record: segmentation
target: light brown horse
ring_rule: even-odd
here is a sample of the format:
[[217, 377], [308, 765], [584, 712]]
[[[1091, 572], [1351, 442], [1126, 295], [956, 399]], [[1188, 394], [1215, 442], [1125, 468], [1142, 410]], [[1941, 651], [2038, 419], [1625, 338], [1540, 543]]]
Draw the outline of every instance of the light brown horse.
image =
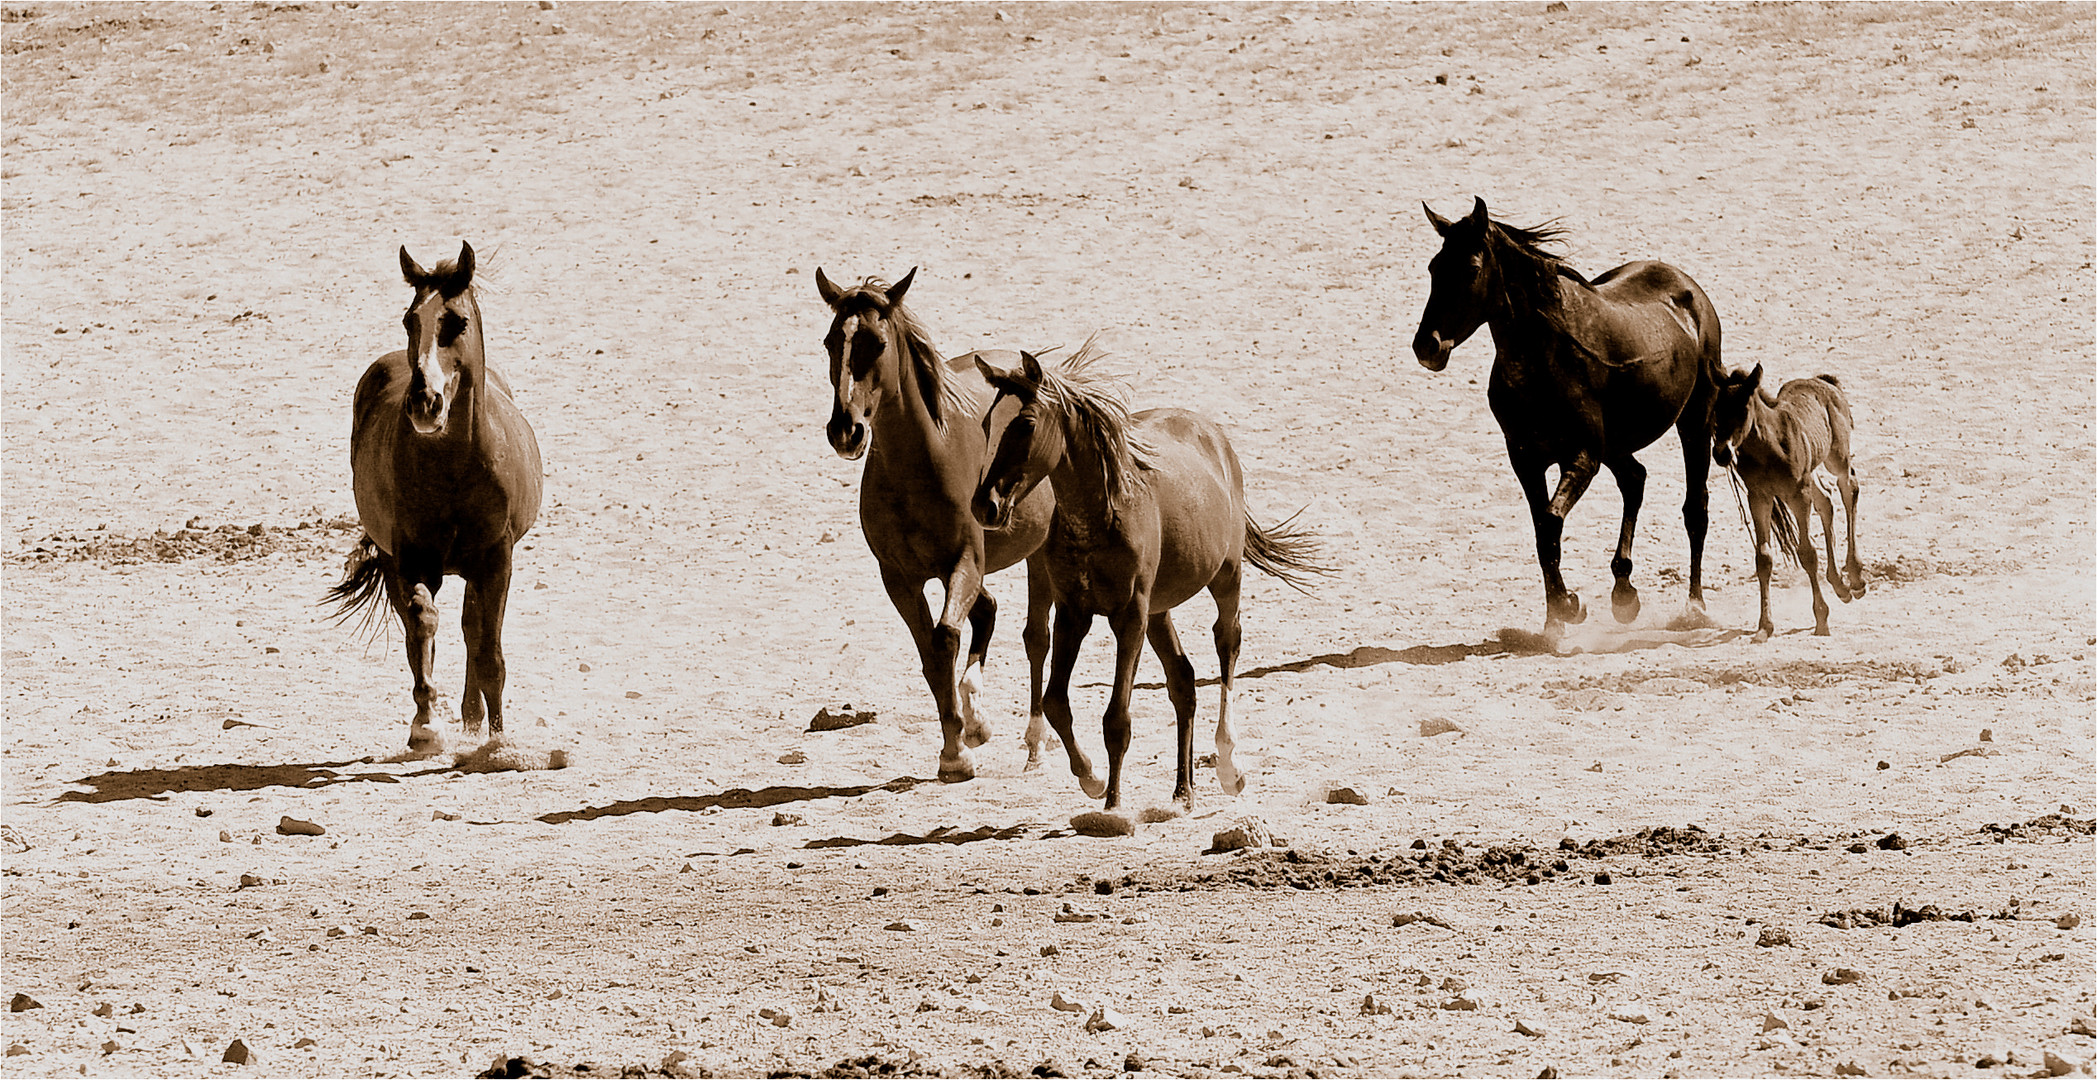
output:
[[[1054, 371], [1023, 351], [1019, 369], [1002, 371], [978, 359], [983, 377], [998, 391], [998, 407], [1011, 400], [1021, 407], [1005, 428], [972, 503], [973, 514], [987, 527], [1006, 525], [1048, 480], [1058, 495], [1045, 549], [1055, 605], [1053, 649], [1045, 708], [1084, 792], [1119, 810], [1124, 759], [1131, 741], [1129, 705], [1137, 662], [1146, 636], [1163, 666], [1177, 718], [1177, 778], [1173, 798], [1184, 810], [1193, 804], [1195, 674], [1170, 619], [1171, 610], [1206, 588], [1219, 610], [1213, 633], [1220, 664], [1221, 697], [1215, 738], [1218, 782], [1227, 793], [1241, 793], [1246, 779], [1235, 765], [1228, 704], [1240, 645], [1240, 585], [1244, 562], [1301, 588], [1307, 573], [1323, 573], [1312, 537], [1287, 526], [1263, 529], [1245, 511], [1242, 469], [1221, 427], [1199, 414], [1172, 407], [1133, 414], [1088, 372], [1099, 355], [1090, 342]], [[1110, 774], [1103, 785], [1073, 736], [1068, 687], [1080, 646], [1096, 615], [1106, 617], [1116, 638], [1115, 680], [1103, 722]]]
[[[1045, 485], [999, 528], [985, 530], [969, 512], [969, 502], [988, 456], [986, 432], [998, 431], [1018, 408], [994, 409], [973, 362], [974, 353], [943, 361], [921, 325], [902, 302], [917, 269], [889, 287], [871, 278], [850, 289], [837, 287], [817, 268], [816, 287], [834, 314], [826, 339], [834, 401], [826, 433], [835, 452], [849, 460], [866, 457], [859, 504], [862, 532], [880, 567], [884, 588], [912, 635], [941, 720], [943, 740], [938, 769], [940, 780], [963, 781], [976, 775], [972, 751], [992, 736], [974, 704], [997, 607], [983, 587], [985, 575], [1024, 560], [1028, 563], [1028, 609], [1023, 636], [1031, 671], [1027, 769], [1038, 768], [1046, 729], [1042, 716], [1042, 669], [1049, 647], [1047, 575], [1038, 556], [1055, 501]], [[924, 591], [928, 580], [941, 581], [946, 601], [936, 621], [928, 609]], [[956, 676], [962, 619], [972, 628], [966, 662]]]
[[[1802, 567], [1811, 584], [1816, 636], [1828, 636], [1828, 607], [1820, 590], [1810, 514], [1819, 512], [1827, 546], [1827, 580], [1843, 603], [1867, 591], [1856, 547], [1856, 513], [1859, 489], [1851, 467], [1850, 441], [1853, 425], [1850, 407], [1834, 375], [1787, 381], [1773, 397], [1760, 390], [1763, 368], [1759, 363], [1750, 373], [1729, 372], [1718, 385], [1713, 458], [1744, 486], [1756, 545], [1756, 568], [1760, 589], [1760, 614], [1754, 642], [1766, 642], [1775, 630], [1770, 608], [1771, 539]], [[1838, 574], [1832, 502], [1815, 480], [1821, 470], [1832, 476], [1843, 499], [1847, 530], [1847, 561]]]
[[507, 675], [500, 643], [515, 544], [534, 524], [541, 502], [543, 468], [534, 432], [513, 403], [509, 385], [485, 360], [481, 315], [473, 290], [474, 252], [464, 243], [457, 258], [425, 271], [402, 247], [399, 264], [414, 295], [403, 318], [409, 348], [384, 355], [370, 366], [355, 391], [351, 444], [354, 496], [365, 535], [350, 557], [345, 578], [326, 595], [342, 615], [376, 612], [381, 589], [403, 624], [416, 708], [409, 732], [410, 751], [433, 755], [443, 746], [431, 723], [437, 695], [430, 681], [438, 619], [435, 597], [448, 573], [465, 579], [462, 622], [468, 660], [461, 705], [466, 734], [478, 737], [484, 717], [493, 743], [503, 734], [502, 696]]

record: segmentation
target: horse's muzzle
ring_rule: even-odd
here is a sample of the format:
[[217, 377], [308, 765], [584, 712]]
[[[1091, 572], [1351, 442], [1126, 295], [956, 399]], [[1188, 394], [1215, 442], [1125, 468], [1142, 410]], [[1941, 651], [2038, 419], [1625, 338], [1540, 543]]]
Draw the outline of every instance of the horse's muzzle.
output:
[[1712, 448], [1712, 459], [1720, 468], [1731, 468], [1734, 460], [1734, 451], [1731, 443], [1721, 440], [1715, 442]]
[[407, 403], [406, 413], [411, 424], [418, 433], [426, 435], [439, 434], [445, 429], [448, 417], [448, 402], [444, 395], [425, 391], [411, 394]]
[[857, 460], [864, 455], [870, 442], [869, 426], [862, 422], [833, 418], [827, 427], [826, 433], [833, 450], [841, 457], [847, 460]]
[[1446, 368], [1456, 343], [1450, 340], [1442, 338], [1436, 331], [1422, 329], [1416, 336], [1413, 345], [1414, 352], [1419, 363], [1430, 371], [1440, 371]]
[[1001, 494], [987, 487], [978, 492], [971, 503], [971, 512], [979, 526], [993, 531], [1005, 528], [1010, 522], [1016, 500], [1012, 499], [1009, 493]]

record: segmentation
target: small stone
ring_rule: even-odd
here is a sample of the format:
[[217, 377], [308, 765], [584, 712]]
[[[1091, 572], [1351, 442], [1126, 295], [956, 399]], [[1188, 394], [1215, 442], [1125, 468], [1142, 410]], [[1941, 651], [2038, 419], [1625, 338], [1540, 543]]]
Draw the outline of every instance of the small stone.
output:
[[24, 1056], [30, 1053], [27, 1047], [19, 1043], [14, 1043], [9, 1045], [6, 1051], [6, 1057]]
[[294, 1042], [293, 1049], [303, 1049], [313, 1047], [318, 1045], [317, 1041], [309, 1037], [303, 1037]]
[[102, 1053], [106, 1056], [115, 1052], [121, 1048], [119, 1044], [113, 1040], [106, 1040], [100, 1047]]
[[1038, 954], [1043, 957], [1051, 957], [1059, 955], [1060, 951], [1059, 947], [1053, 944], [1041, 946]]
[[1602, 764], [1598, 761], [1588, 767], [1585, 771], [1597, 773], [1601, 773], [1603, 770]]
[[1984, 743], [1993, 742], [1993, 733], [1991, 728], [1982, 728], [1979, 734], [1978, 741]]
[[1272, 846], [1272, 832], [1263, 820], [1256, 816], [1239, 817], [1227, 828], [1213, 834], [1211, 847], [1208, 853], [1220, 853], [1244, 849], [1258, 850]]
[[1786, 1020], [1773, 1012], [1766, 1012], [1761, 1022], [1761, 1030], [1765, 1033], [1780, 1030], [1787, 1030], [1791, 1027]]
[[807, 732], [824, 732], [838, 730], [871, 723], [877, 719], [878, 714], [871, 710], [856, 710], [848, 703], [834, 711], [827, 707], [822, 708], [810, 721]]
[[1421, 911], [1395, 913], [1393, 917], [1393, 927], [1402, 927], [1417, 922], [1421, 922], [1447, 929], [1453, 929], [1452, 925], [1444, 918], [1431, 912]]
[[916, 922], [909, 920], [900, 920], [886, 925], [885, 929], [890, 931], [907, 932], [915, 932], [920, 928]]
[[251, 1058], [250, 1051], [243, 1041], [236, 1039], [227, 1046], [222, 1056], [222, 1061], [226, 1063], [241, 1064], [248, 1064]]
[[1128, 1027], [1128, 1020], [1112, 1008], [1102, 1007], [1091, 1014], [1086, 1021], [1085, 1030], [1089, 1033], [1110, 1032]]
[[1458, 996], [1442, 1004], [1440, 1009], [1455, 1011], [1474, 1011], [1478, 1009], [1478, 1005], [1476, 1001], [1469, 998]]
[[1756, 943], [1758, 947], [1766, 948], [1792, 945], [1793, 941], [1787, 930], [1776, 927], [1765, 927], [1761, 932]]
[[2066, 1076], [2076, 1071], [2078, 1066], [2048, 1050], [2044, 1055], [2044, 1065], [2046, 1073], [2050, 1076], [2055, 1077]]
[[2063, 930], [2072, 930], [2080, 926], [2082, 920], [2078, 914], [2070, 912], [2059, 916], [2055, 923], [2057, 928]]
[[1054, 915], [1054, 921], [1060, 923], [1089, 923], [1101, 920], [1107, 916], [1100, 913], [1076, 910], [1070, 903], [1065, 903], [1060, 911]]
[[412, 911], [406, 917], [409, 921], [420, 920], [426, 920], [431, 917], [427, 912], [421, 911]]
[[325, 936], [329, 938], [339, 938], [348, 936], [354, 932], [352, 927], [338, 925], [338, 926], [329, 927], [325, 932]]
[[1889, 762], [1880, 759], [1877, 764], [1876, 769], [1882, 771], [1889, 770], [1891, 767]]
[[2083, 1016], [2074, 1018], [2070, 1023], [2068, 1030], [2071, 1034], [2093, 1037], [2097, 1037], [2097, 1018]]
[[800, 826], [806, 823], [801, 815], [776, 811], [771, 823], [775, 827]]
[[206, 807], [198, 807], [193, 810], [196, 817], [203, 818], [212, 816], [213, 810]]
[[1377, 998], [1375, 994], [1369, 993], [1364, 996], [1360, 1008], [1361, 1014], [1365, 1016], [1388, 1015], [1392, 1014], [1393, 1010], [1389, 1004]]
[[316, 823], [282, 815], [276, 829], [279, 835], [294, 835], [317, 836], [324, 835], [326, 831], [324, 827]]
[[1834, 1070], [1836, 1076], [1852, 1076], [1863, 1077], [1869, 1075], [1864, 1068], [1853, 1061], [1836, 1064]]
[[1865, 977], [1863, 973], [1854, 969], [1844, 968], [1839, 968], [1823, 974], [1821, 981], [1827, 985], [1844, 985], [1862, 981]]
[[1908, 846], [1908, 842], [1896, 833], [1889, 833], [1877, 841], [1877, 847], [1882, 850], [1905, 850]]
[[92, 1012], [92, 1015], [99, 1017], [108, 1017], [114, 1015], [114, 1007], [107, 1002], [98, 1005]]
[[11, 1002], [10, 1011], [16, 1013], [43, 1008], [42, 1004], [24, 993], [17, 992]]
[[1546, 1029], [1540, 1025], [1531, 1024], [1519, 1018], [1514, 1021], [1514, 1031], [1518, 1034], [1530, 1037], [1541, 1038], [1546, 1034]]
[[1066, 1012], [1080, 1012], [1085, 1011], [1085, 1006], [1081, 1003], [1068, 998], [1059, 990], [1054, 993], [1050, 1002], [1051, 1009]]
[[1631, 1011], [1613, 1012], [1608, 1014], [1610, 1019], [1637, 1025], [1645, 1025], [1651, 1022], [1650, 1015], [1644, 1011], [1630, 1010]]
[[456, 821], [461, 820], [462, 815], [439, 810], [432, 810], [431, 820], [436, 821]]
[[1420, 734], [1424, 737], [1431, 737], [1447, 733], [1461, 733], [1464, 729], [1452, 721], [1441, 717], [1431, 717], [1420, 721]]
[[1613, 883], [1613, 878], [1608, 872], [1599, 872], [1594, 875], [1593, 882], [1597, 885], [1609, 885]]
[[265, 880], [258, 875], [250, 873], [243, 873], [239, 879], [238, 889], [243, 889], [259, 887], [265, 884]]
[[226, 830], [221, 830], [219, 837], [220, 842], [232, 842], [232, 836], [230, 832]]
[[1341, 786], [1327, 789], [1324, 800], [1329, 804], [1362, 806], [1368, 804], [1370, 800], [1365, 790], [1350, 786]]
[[806, 755], [803, 751], [796, 749], [787, 752], [779, 756], [778, 763], [786, 765], [796, 765], [805, 764], [808, 760]]

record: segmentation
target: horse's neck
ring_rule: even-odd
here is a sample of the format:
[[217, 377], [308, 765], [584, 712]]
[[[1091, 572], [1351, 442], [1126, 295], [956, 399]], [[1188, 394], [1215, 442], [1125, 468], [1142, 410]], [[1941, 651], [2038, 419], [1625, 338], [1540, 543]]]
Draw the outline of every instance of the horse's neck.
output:
[[[958, 418], [951, 416], [936, 420], [927, 404], [927, 388], [923, 386], [915, 358], [906, 351], [912, 347], [905, 343], [897, 351], [894, 393], [884, 393], [874, 419], [875, 445], [889, 455], [932, 461], [945, 460], [953, 455], [953, 445], [949, 438]], [[940, 389], [934, 385], [929, 392], [936, 396]], [[933, 365], [942, 363], [933, 353]]]
[[1067, 529], [1084, 532], [1101, 523], [1111, 524], [1117, 519], [1119, 507], [1107, 483], [1107, 471], [1101, 455], [1108, 451], [1103, 448], [1066, 440], [1065, 452], [1050, 471], [1049, 479], [1055, 492], [1057, 517]]

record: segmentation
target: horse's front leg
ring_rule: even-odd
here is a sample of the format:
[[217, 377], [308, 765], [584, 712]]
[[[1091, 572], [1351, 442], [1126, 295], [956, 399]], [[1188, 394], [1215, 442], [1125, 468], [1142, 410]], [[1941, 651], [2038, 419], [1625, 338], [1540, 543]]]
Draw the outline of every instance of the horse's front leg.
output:
[[410, 752], [417, 755], [433, 755], [443, 752], [443, 739], [431, 722], [441, 698], [428, 677], [434, 665], [434, 646], [438, 631], [439, 615], [434, 597], [442, 582], [441, 573], [429, 574], [419, 567], [408, 569], [397, 556], [389, 563], [384, 580], [388, 597], [402, 624], [416, 710], [411, 722], [408, 744]]
[[1110, 627], [1116, 637], [1116, 655], [1113, 687], [1103, 719], [1103, 734], [1109, 759], [1109, 773], [1104, 807], [1109, 811], [1119, 810], [1121, 803], [1121, 783], [1126, 755], [1132, 740], [1132, 727], [1129, 709], [1136, 667], [1139, 661], [1148, 623], [1148, 595], [1138, 595], [1120, 611], [1109, 616]]
[[1023, 771], [1031, 771], [1040, 768], [1043, 749], [1054, 750], [1053, 737], [1049, 734], [1043, 709], [1044, 669], [1052, 643], [1051, 618], [1053, 607], [1053, 590], [1045, 554], [1038, 550], [1026, 560], [1028, 603], [1023, 641], [1030, 668], [1029, 719], [1025, 736], [1027, 759]]
[[466, 673], [461, 706], [462, 719], [467, 735], [479, 736], [484, 716], [491, 739], [500, 739], [503, 733], [502, 698], [506, 683], [506, 668], [501, 641], [508, 592], [512, 573], [511, 550], [503, 544], [487, 565], [465, 582], [461, 618], [467, 653]]
[[993, 733], [976, 706], [976, 698], [982, 687], [982, 672], [986, 651], [995, 626], [997, 604], [989, 593], [979, 587], [975, 602], [968, 612], [970, 639], [967, 657], [963, 665], [957, 689], [957, 703], [962, 724], [962, 738], [965, 745], [972, 748], [988, 743]]
[[1683, 515], [1689, 550], [1689, 604], [1700, 614], [1704, 607], [1701, 571], [1703, 552], [1708, 526], [1708, 476], [1713, 435], [1711, 395], [1700, 392], [1691, 399], [1676, 427], [1685, 463], [1686, 490]]
[[1550, 462], [1543, 454], [1509, 445], [1510, 459], [1530, 509], [1539, 564], [1543, 577], [1547, 603], [1546, 634], [1554, 637], [1566, 623], [1579, 623], [1585, 619], [1585, 610], [1576, 595], [1566, 589], [1560, 571], [1562, 531], [1565, 513], [1554, 509], [1562, 502], [1568, 511], [1593, 475], [1593, 463], [1589, 461], [1585, 477], [1569, 488], [1569, 481], [1575, 474], [1570, 466], [1562, 467], [1556, 496], [1546, 492], [1545, 472]]
[[1072, 773], [1088, 798], [1099, 798], [1106, 792], [1106, 785], [1096, 777], [1092, 764], [1082, 750], [1073, 733], [1073, 719], [1069, 698], [1069, 684], [1081, 644], [1093, 621], [1092, 614], [1067, 604], [1057, 604], [1054, 610], [1053, 644], [1043, 708], [1049, 723], [1064, 745]]
[[[923, 579], [882, 567], [883, 587], [911, 633], [920, 656], [922, 669], [942, 724], [943, 742], [937, 777], [950, 783], [974, 778], [973, 758], [960, 739], [961, 727], [956, 706], [957, 686], [954, 667], [959, 645], [959, 628], [934, 623], [923, 596]], [[950, 591], [948, 598], [951, 608], [953, 595]]]
[[1751, 640], [1757, 643], [1767, 642], [1774, 632], [1770, 595], [1770, 581], [1774, 565], [1771, 536], [1772, 526], [1773, 498], [1766, 492], [1750, 487], [1748, 495], [1749, 508], [1753, 529], [1756, 556], [1755, 562], [1760, 598], [1757, 630]]
[[1637, 591], [1630, 581], [1633, 568], [1631, 557], [1637, 521], [1642, 505], [1646, 480], [1646, 469], [1628, 454], [1607, 462], [1607, 466], [1617, 482], [1623, 502], [1623, 514], [1618, 545], [1610, 566], [1615, 580], [1612, 592], [1612, 607], [1616, 621], [1629, 624], [1637, 618], [1641, 606]]

